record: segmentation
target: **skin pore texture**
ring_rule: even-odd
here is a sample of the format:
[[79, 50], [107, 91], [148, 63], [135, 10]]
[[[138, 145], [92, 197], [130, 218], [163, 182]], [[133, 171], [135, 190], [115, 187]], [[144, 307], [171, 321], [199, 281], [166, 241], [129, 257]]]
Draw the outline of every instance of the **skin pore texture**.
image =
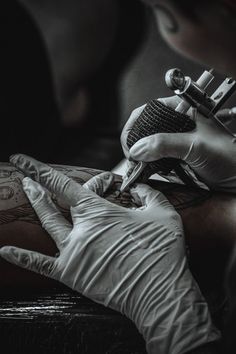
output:
[[[202, 290], [207, 289], [213, 289], [223, 284], [223, 278], [229, 254], [232, 249], [235, 238], [236, 221], [235, 221], [236, 197], [222, 193], [212, 194], [178, 185], [154, 181], [149, 182], [155, 188], [163, 192], [179, 212], [183, 220], [190, 267]], [[54, 257], [58, 251], [52, 239], [41, 226], [40, 222], [22, 189], [21, 182], [23, 175], [8, 163], [2, 163], [0, 167], [0, 246], [11, 245], [40, 252]], [[20, 268], [0, 259], [0, 282], [1, 292], [19, 289], [45, 289], [52, 286], [61, 287], [64, 286], [42, 276]], [[82, 184], [101, 171], [85, 168], [66, 166], [54, 166], [52, 166]], [[131, 207], [135, 206], [128, 192], [118, 195], [118, 189], [122, 177], [116, 176], [113, 187], [107, 192], [105, 197], [110, 201], [126, 207]], [[53, 196], [52, 197], [64, 215], [69, 219], [69, 209]]]

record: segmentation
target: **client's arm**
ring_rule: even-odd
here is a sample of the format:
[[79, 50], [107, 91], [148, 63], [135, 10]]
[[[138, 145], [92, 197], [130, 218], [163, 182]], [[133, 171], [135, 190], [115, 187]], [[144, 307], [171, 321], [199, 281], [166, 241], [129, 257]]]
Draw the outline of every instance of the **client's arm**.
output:
[[[51, 238], [41, 226], [40, 222], [29, 202], [22, 188], [22, 184], [23, 174], [14, 167], [8, 163], [0, 163], [0, 247], [8, 244], [40, 252], [44, 254], [53, 255], [58, 251], [55, 244]], [[4, 290], [17, 287], [19, 288], [32, 287], [42, 288], [51, 285], [62, 286], [52, 280], [47, 278], [12, 265], [4, 260], [0, 256], [0, 289]], [[57, 166], [57, 169], [72, 177], [78, 182], [82, 184], [99, 172], [91, 169], [65, 166]], [[65, 216], [69, 217], [69, 212], [68, 207], [64, 205], [58, 200], [54, 200]]]
[[[109, 187], [114, 189], [114, 179], [111, 173], [104, 173], [94, 177], [83, 186], [59, 171], [31, 157], [21, 154], [17, 154], [11, 157], [11, 162], [28, 176], [23, 181], [23, 188], [43, 226], [55, 242], [60, 252], [55, 258], [41, 253], [10, 246], [2, 247], [0, 251], [1, 257], [14, 264], [56, 280], [94, 301], [120, 312], [133, 321], [145, 340], [148, 353], [179, 354], [219, 339], [220, 333], [213, 325], [207, 304], [189, 270], [185, 247], [183, 224], [180, 216], [162, 193], [144, 184], [138, 184], [129, 190], [134, 202], [134, 208], [126, 208], [104, 199]], [[44, 188], [56, 195], [70, 206], [72, 223], [69, 223], [58, 209]], [[127, 203], [126, 196], [120, 202]]]
[[[211, 195], [180, 186], [153, 181], [152, 186], [162, 191], [181, 214], [184, 224], [186, 237], [190, 250], [190, 262], [194, 273], [203, 283], [204, 279], [219, 280], [235, 237], [236, 224], [234, 220], [234, 211], [236, 207], [236, 197], [224, 194]], [[57, 249], [51, 238], [41, 226], [39, 220], [27, 199], [22, 189], [21, 182], [23, 175], [6, 162], [0, 165], [0, 247], [4, 245], [12, 245], [41, 252], [50, 255], [57, 253]], [[51, 280], [34, 273], [25, 270], [12, 265], [0, 258], [0, 287], [37, 287], [41, 288], [51, 284], [58, 285]], [[82, 184], [101, 171], [85, 168], [65, 166], [53, 166]], [[117, 197], [116, 187], [107, 194], [107, 199], [123, 206], [132, 206], [132, 202], [128, 193], [124, 193], [121, 197]], [[56, 201], [64, 215], [69, 217], [68, 208], [60, 200]], [[120, 183], [121, 179], [117, 176], [115, 184]]]

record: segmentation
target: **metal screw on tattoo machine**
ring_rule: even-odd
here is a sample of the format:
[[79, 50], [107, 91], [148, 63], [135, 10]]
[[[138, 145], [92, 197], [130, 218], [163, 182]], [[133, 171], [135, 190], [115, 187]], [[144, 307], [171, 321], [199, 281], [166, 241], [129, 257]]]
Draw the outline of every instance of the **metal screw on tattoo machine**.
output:
[[[181, 99], [175, 110], [163, 104], [157, 99], [152, 100], [148, 103], [143, 111], [134, 124], [127, 138], [127, 144], [130, 149], [139, 139], [158, 133], [172, 133], [189, 132], [195, 129], [196, 125], [195, 121], [192, 119], [188, 113], [190, 109], [194, 109], [201, 113], [207, 119], [212, 119], [232, 136], [236, 136], [216, 115], [219, 110], [222, 106], [236, 90], [236, 82], [231, 78], [226, 78], [212, 95], [208, 94], [206, 90], [211, 82], [214, 80], [213, 69], [204, 72], [196, 82], [192, 80], [189, 76], [185, 76], [180, 69], [175, 68], [167, 71], [165, 78], [166, 85]], [[165, 176], [169, 176], [175, 174], [185, 185], [205, 187], [197, 178], [189, 166], [179, 159], [171, 158], [162, 158], [160, 160], [148, 163], [142, 162], [136, 163], [134, 168], [121, 185], [120, 191], [125, 192], [135, 181], [146, 181], [153, 173], [158, 173]]]

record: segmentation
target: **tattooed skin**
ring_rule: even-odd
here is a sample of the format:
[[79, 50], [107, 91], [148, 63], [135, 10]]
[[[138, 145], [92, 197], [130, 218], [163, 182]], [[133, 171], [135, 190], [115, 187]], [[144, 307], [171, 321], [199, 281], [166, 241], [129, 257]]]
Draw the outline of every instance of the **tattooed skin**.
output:
[[[186, 244], [187, 244], [191, 270], [194, 274], [195, 278], [201, 282], [201, 287], [215, 287], [222, 283], [222, 279], [229, 254], [236, 239], [236, 225], [235, 221], [236, 198], [231, 195], [216, 193], [212, 194], [198, 189], [188, 188], [182, 185], [172, 184], [153, 180], [149, 180], [149, 184], [154, 188], [163, 192], [180, 214], [184, 224]], [[0, 167], [0, 246], [11, 245], [54, 256], [59, 252], [55, 243], [42, 227], [38, 218], [24, 193], [21, 182], [24, 175], [9, 164], [3, 163]], [[55, 282], [47, 278], [14, 266], [0, 258], [0, 291], [12, 288], [22, 289], [31, 288], [46, 288], [50, 285], [55, 286]], [[101, 171], [89, 168], [53, 165], [51, 166], [55, 168], [82, 184]], [[119, 195], [119, 186], [121, 182], [121, 177], [116, 175], [112, 188], [106, 193], [105, 198], [109, 201], [125, 207], [136, 207], [128, 192]], [[66, 218], [70, 221], [69, 207], [53, 194], [52, 198]]]
[[[32, 223], [39, 223], [37, 216], [29, 203], [26, 196], [23, 191], [21, 182], [24, 176], [12, 166], [6, 163], [7, 164], [2, 164], [0, 172], [0, 225], [17, 220]], [[189, 189], [187, 195], [183, 186], [175, 185], [171, 185], [168, 183], [155, 182], [154, 179], [150, 184], [155, 188], [161, 189], [171, 201], [178, 211], [180, 210], [196, 204], [204, 200], [209, 197], [208, 193], [199, 190]], [[89, 168], [62, 166], [53, 165], [54, 168], [72, 178], [78, 183], [83, 184], [101, 171]], [[116, 176], [114, 184], [111, 190], [105, 196], [109, 201], [125, 207], [133, 207], [134, 205], [128, 192], [122, 193], [119, 197], [118, 194], [119, 186], [121, 182], [121, 176]], [[52, 198], [65, 216], [69, 217], [68, 207], [59, 199], [55, 195], [51, 195]]]
[[[24, 175], [11, 165], [7, 163], [2, 163], [0, 171], [0, 225], [11, 222], [17, 220], [34, 223], [39, 223], [39, 222], [35, 213], [28, 201], [28, 200], [22, 188], [22, 180], [24, 177]], [[84, 168], [71, 167], [67, 166], [53, 166], [53, 167], [74, 179], [79, 183], [83, 184], [86, 181], [99, 172], [91, 169], [88, 170]], [[58, 199], [52, 194], [52, 198], [56, 203], [60, 209], [63, 213], [68, 214], [68, 206], [64, 205], [63, 202]]]

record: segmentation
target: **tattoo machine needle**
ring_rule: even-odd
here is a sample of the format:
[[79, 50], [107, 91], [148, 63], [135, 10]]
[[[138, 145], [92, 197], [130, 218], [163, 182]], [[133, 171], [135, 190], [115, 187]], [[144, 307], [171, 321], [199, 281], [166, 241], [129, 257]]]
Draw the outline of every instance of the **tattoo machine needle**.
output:
[[[172, 133], [189, 132], [195, 129], [196, 125], [195, 121], [187, 114], [190, 108], [194, 108], [207, 118], [212, 118], [223, 128], [230, 134], [234, 136], [222, 122], [217, 119], [216, 114], [229, 97], [236, 91], [236, 81], [230, 78], [226, 78], [213, 94], [210, 97], [205, 90], [214, 79], [213, 70], [205, 71], [195, 83], [189, 76], [185, 76], [180, 69], [175, 68], [168, 70], [165, 76], [165, 81], [167, 85], [181, 100], [175, 110], [163, 104], [157, 99], [152, 100], [148, 103], [143, 111], [134, 124], [127, 138], [127, 145], [130, 149], [138, 140], [147, 136], [159, 133]], [[184, 167], [183, 161], [173, 158], [163, 158], [157, 161], [147, 163], [143, 162], [137, 162], [129, 175], [125, 176], [120, 189], [121, 193], [125, 191], [136, 181], [146, 181], [152, 174], [157, 173], [167, 176], [173, 171], [186, 185], [196, 185], [191, 176]]]

